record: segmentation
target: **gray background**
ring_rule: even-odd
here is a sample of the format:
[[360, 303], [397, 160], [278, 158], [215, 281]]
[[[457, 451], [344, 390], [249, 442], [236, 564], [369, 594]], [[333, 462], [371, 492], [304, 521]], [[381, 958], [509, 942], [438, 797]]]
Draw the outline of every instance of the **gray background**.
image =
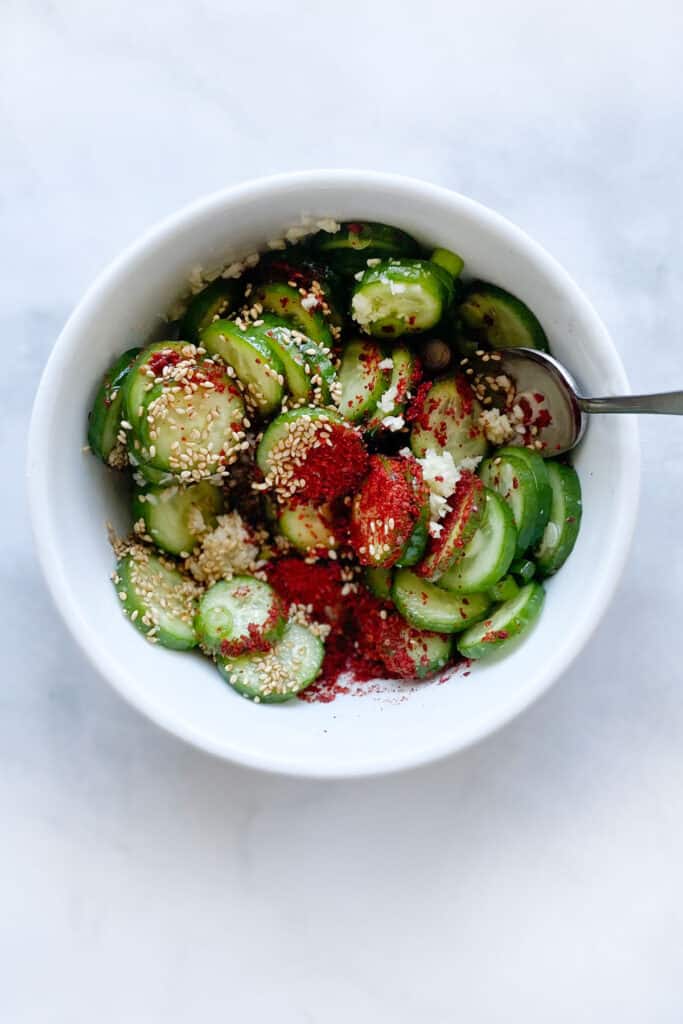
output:
[[588, 293], [613, 333], [635, 386], [682, 386], [683, 249], [681, 7], [677, 0], [611, 3], [518, 1], [324, 4], [198, 0], [157, 3], [6, 0], [0, 7], [0, 208], [2, 247], [0, 314], [7, 366], [0, 380], [5, 487], [1, 535], [3, 684], [0, 690], [0, 1018], [9, 1022], [166, 1022], [245, 1018], [282, 1024], [369, 1022], [678, 1022], [682, 1020], [683, 710], [680, 661], [683, 561], [679, 524], [683, 422], [642, 421], [645, 487], [632, 557], [614, 604], [593, 640], [554, 690], [502, 733], [448, 762], [393, 778], [347, 785], [282, 781], [220, 764], [168, 737], [123, 704], [81, 657], [50, 604], [34, 561], [23, 491], [24, 436], [41, 367], [67, 315], [95, 274], [146, 226], [202, 193], [258, 174], [317, 166], [362, 166], [414, 174], [463, 191], [507, 214], [556, 255]]

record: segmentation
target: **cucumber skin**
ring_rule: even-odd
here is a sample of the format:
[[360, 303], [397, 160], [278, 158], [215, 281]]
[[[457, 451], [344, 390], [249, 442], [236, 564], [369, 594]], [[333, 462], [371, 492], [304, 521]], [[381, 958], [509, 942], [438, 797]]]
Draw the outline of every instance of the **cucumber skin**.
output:
[[524, 460], [531, 470], [537, 483], [539, 509], [536, 524], [536, 529], [528, 546], [533, 546], [541, 537], [549, 519], [553, 494], [550, 482], [546, 461], [537, 453], [524, 446], [506, 446], [495, 451], [496, 457], [502, 457], [509, 455]]
[[461, 567], [467, 556], [467, 547], [461, 559], [439, 580], [439, 585], [452, 592], [461, 594], [476, 593], [487, 590], [495, 585], [508, 571], [516, 551], [517, 541], [517, 533], [511, 509], [503, 499], [495, 492], [487, 488], [485, 492], [486, 502], [482, 522], [479, 529], [486, 529], [489, 502], [494, 501], [499, 503], [499, 511], [506, 521], [505, 535], [500, 558], [493, 572], [485, 578], [477, 581], [476, 585], [462, 584], [458, 577]]
[[[153, 526], [153, 511], [156, 506], [147, 499], [150, 494], [160, 502], [164, 501], [163, 494], [172, 484], [165, 487], [152, 485], [134, 493], [132, 509], [134, 523], [141, 518], [145, 521], [146, 531], [152, 538], [156, 547], [172, 555], [180, 555], [184, 552], [190, 553], [197, 544], [199, 537], [192, 535], [187, 526], [182, 525], [189, 543], [180, 545], [159, 536], [159, 530]], [[208, 530], [216, 526], [216, 517], [225, 509], [221, 488], [204, 481], [184, 488], [177, 488], [179, 493], [167, 501], [174, 502], [185, 493], [199, 488], [198, 494], [208, 496], [200, 510], [204, 513], [209, 512], [208, 518], [204, 515]], [[212, 500], [213, 508], [207, 509], [209, 496]]]
[[378, 365], [384, 357], [384, 352], [378, 343], [368, 338], [358, 338], [350, 341], [344, 347], [339, 375], [339, 379], [342, 389], [340, 404], [340, 412], [350, 423], [356, 423], [373, 415], [377, 408], [377, 404], [389, 385], [389, 377], [387, 373], [376, 366], [376, 375], [373, 387], [362, 389], [367, 393], [360, 403], [350, 402], [348, 395], [344, 395], [344, 380], [354, 372], [347, 364], [348, 374], [345, 373], [345, 359], [360, 362], [362, 354], [368, 354]]
[[[97, 393], [88, 417], [88, 428], [87, 439], [91, 451], [106, 464], [111, 453], [116, 444], [123, 405], [123, 387], [125, 380], [141, 350], [140, 348], [131, 348], [120, 356], [105, 374]], [[105, 432], [111, 432], [109, 440], [105, 438]], [[115, 416], [115, 424], [113, 430], [111, 420]]]
[[[284, 366], [274, 344], [264, 335], [248, 329], [242, 331], [230, 320], [217, 320], [201, 332], [201, 344], [206, 350], [209, 356], [218, 355], [223, 362], [232, 366], [245, 387], [254, 382], [242, 379], [247, 375], [243, 369], [241, 378], [234, 360], [227, 358], [231, 343], [244, 346], [255, 354], [255, 361], [261, 361], [269, 366], [277, 374], [284, 378]], [[284, 387], [272, 377], [268, 375], [268, 387], [272, 393], [270, 398], [265, 396], [257, 402], [259, 414], [265, 416], [272, 414], [280, 405], [284, 396]]]
[[[541, 584], [534, 582], [526, 585], [514, 598], [500, 606], [483, 623], [479, 623], [466, 630], [460, 637], [458, 643], [459, 654], [470, 660], [478, 660], [486, 657], [495, 652], [501, 652], [517, 641], [529, 630], [540, 614], [544, 603], [545, 593]], [[518, 600], [525, 591], [529, 593], [521, 613], [517, 613], [507, 626], [497, 630], [492, 625], [494, 617], [508, 604]], [[491, 622], [490, 630], [486, 632], [485, 627]]]
[[[533, 489], [533, 496], [528, 499], [530, 504], [529, 521], [525, 523], [515, 523], [517, 530], [517, 546], [515, 554], [516, 558], [521, 557], [529, 548], [533, 542], [532, 538], [538, 537], [538, 526], [541, 518], [540, 507], [540, 497], [535, 476], [527, 461], [517, 455], [516, 449], [509, 448], [509, 454], [504, 457], [512, 466], [513, 471], [517, 477], [522, 479], [522, 489], [526, 486]], [[497, 490], [495, 483], [496, 467], [493, 461], [500, 456], [496, 453], [481, 464], [479, 468], [479, 475], [487, 487], [495, 491], [505, 500], [504, 495]]]
[[393, 573], [391, 569], [370, 566], [365, 568], [364, 573], [364, 579], [367, 587], [371, 594], [381, 600], [391, 600], [391, 593]]
[[[580, 480], [573, 467], [560, 463], [548, 462], [548, 470], [552, 477], [558, 478], [557, 486], [563, 487], [563, 520], [561, 528], [561, 535], [553, 551], [543, 556], [542, 549], [542, 539], [534, 553], [539, 576], [543, 578], [554, 574], [561, 568], [573, 550], [580, 531], [582, 512], [582, 500]], [[553, 508], [549, 521], [553, 521]]]
[[410, 567], [419, 563], [423, 556], [427, 546], [429, 538], [429, 506], [427, 505], [423, 510], [406, 544], [400, 557], [396, 563], [396, 568]]
[[416, 240], [400, 229], [379, 223], [369, 222], [345, 222], [340, 225], [339, 231], [334, 233], [320, 232], [313, 236], [308, 244], [310, 251], [320, 255], [339, 273], [347, 277], [366, 269], [368, 259], [396, 257], [417, 257], [420, 253], [420, 247]]
[[241, 290], [241, 283], [236, 279], [227, 279], [218, 277], [200, 292], [192, 297], [180, 325], [180, 336], [194, 343], [198, 342], [201, 331], [211, 323], [216, 314], [223, 318], [233, 311]]
[[259, 302], [263, 306], [265, 311], [288, 320], [299, 330], [314, 341], [328, 349], [333, 348], [334, 338], [325, 318], [320, 311], [308, 312], [301, 305], [301, 297], [297, 289], [285, 283], [273, 281], [255, 285], [249, 301], [253, 303]]

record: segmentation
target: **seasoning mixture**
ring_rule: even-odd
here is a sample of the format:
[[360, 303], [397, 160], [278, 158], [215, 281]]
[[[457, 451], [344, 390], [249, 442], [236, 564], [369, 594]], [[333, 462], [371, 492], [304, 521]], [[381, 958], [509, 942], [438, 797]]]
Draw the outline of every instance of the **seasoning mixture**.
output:
[[89, 449], [112, 469], [133, 476], [131, 536], [112, 539], [117, 562], [112, 577], [122, 612], [149, 642], [178, 650], [201, 649], [235, 691], [259, 704], [291, 699], [325, 703], [342, 694], [372, 691], [372, 681], [387, 677], [414, 682], [434, 677], [449, 665], [511, 649], [538, 618], [544, 599], [543, 580], [561, 568], [576, 542], [581, 518], [581, 490], [574, 468], [544, 451], [543, 433], [552, 416], [541, 394], [516, 394], [515, 382], [500, 371], [501, 350], [511, 347], [549, 348], [538, 318], [518, 298], [491, 283], [463, 280], [463, 258], [445, 248], [426, 251], [414, 238], [392, 225], [324, 220], [312, 232], [299, 228], [214, 275], [191, 274], [189, 299], [169, 317], [165, 339], [124, 352], [104, 376], [89, 416]]

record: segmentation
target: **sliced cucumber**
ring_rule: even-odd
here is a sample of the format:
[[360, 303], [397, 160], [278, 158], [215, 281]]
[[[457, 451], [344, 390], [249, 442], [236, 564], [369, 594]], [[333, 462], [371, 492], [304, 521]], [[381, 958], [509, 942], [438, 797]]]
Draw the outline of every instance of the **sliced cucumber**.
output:
[[371, 259], [418, 255], [421, 248], [414, 238], [397, 228], [382, 224], [367, 222], [347, 222], [341, 224], [339, 231], [332, 233], [322, 231], [313, 236], [308, 244], [310, 250], [321, 255], [340, 273], [348, 276], [367, 269], [367, 260]]
[[521, 585], [525, 585], [533, 580], [536, 574], [536, 566], [535, 562], [527, 558], [520, 557], [515, 559], [510, 566], [510, 572], [518, 581]]
[[439, 671], [447, 665], [453, 652], [454, 642], [452, 634], [444, 634], [423, 630], [418, 630], [400, 617], [396, 616], [399, 620], [398, 628], [392, 630], [388, 638], [391, 648], [390, 650], [386, 641], [378, 653], [389, 672], [403, 678], [413, 678], [424, 679]]
[[464, 260], [459, 254], [443, 248], [438, 248], [430, 255], [430, 262], [442, 268], [453, 278], [458, 278], [464, 267]]
[[340, 410], [345, 418], [353, 423], [370, 416], [375, 410], [379, 400], [389, 385], [389, 374], [379, 366], [385, 356], [380, 346], [368, 340], [358, 339], [347, 344], [344, 350], [339, 375], [341, 389]]
[[390, 600], [393, 575], [392, 570], [379, 567], [366, 567], [364, 571], [364, 578], [366, 585], [371, 593], [380, 600]]
[[361, 565], [389, 568], [404, 556], [410, 557], [421, 538], [413, 538], [416, 526], [422, 517], [429, 495], [421, 477], [417, 481], [413, 476], [413, 466], [418, 467], [416, 462], [402, 458], [374, 455], [369, 460], [368, 471], [351, 506], [350, 541]]
[[580, 482], [575, 470], [571, 466], [547, 461], [546, 465], [552, 491], [552, 500], [550, 516], [539, 544], [534, 553], [538, 569], [543, 576], [548, 576], [556, 572], [564, 563], [571, 553], [576, 542], [580, 528], [582, 512], [582, 503]]
[[516, 550], [517, 533], [511, 509], [496, 492], [485, 489], [485, 504], [482, 522], [465, 549], [463, 555], [448, 572], [439, 579], [439, 586], [453, 592], [463, 594], [478, 593], [489, 589], [507, 573]]
[[228, 581], [220, 581], [212, 585], [200, 600], [195, 625], [202, 648], [211, 653], [219, 653], [226, 657], [237, 657], [248, 652], [269, 650], [282, 634], [285, 626], [285, 607], [280, 597], [269, 584], [249, 576], [236, 576]]
[[317, 404], [326, 404], [330, 399], [330, 386], [336, 375], [326, 349], [287, 324], [283, 319], [269, 315], [263, 317], [263, 326], [259, 328], [265, 335], [271, 347], [275, 350], [283, 365], [287, 388], [294, 399], [299, 402], [308, 402], [319, 397]]
[[309, 503], [285, 507], [279, 514], [278, 525], [280, 531], [301, 553], [323, 553], [330, 550], [336, 550], [340, 545], [341, 538], [335, 535], [331, 510], [328, 504], [317, 508]]
[[523, 460], [531, 470], [535, 478], [538, 494], [539, 509], [536, 524], [536, 533], [531, 541], [531, 545], [539, 540], [542, 535], [549, 518], [552, 499], [552, 489], [545, 459], [537, 452], [523, 446], [508, 446], [498, 449], [495, 455], [503, 457], [509, 454]]
[[518, 592], [515, 597], [499, 606], [490, 617], [467, 629], [460, 637], [457, 646], [461, 655], [469, 659], [480, 659], [496, 651], [504, 650], [529, 630], [540, 614], [545, 596], [543, 588], [539, 583], [529, 583]]
[[336, 412], [330, 409], [311, 406], [304, 406], [284, 412], [271, 422], [265, 431], [257, 449], [256, 456], [257, 465], [265, 476], [273, 469], [273, 454], [275, 449], [281, 449], [287, 446], [287, 441], [293, 426], [300, 419], [309, 418], [313, 421], [320, 421], [321, 428], [327, 423], [344, 423], [343, 418]]
[[424, 506], [399, 558], [396, 563], [396, 567], [408, 567], [416, 565], [424, 555], [429, 539], [429, 529], [430, 510], [428, 501]]
[[493, 603], [499, 604], [516, 596], [520, 588], [513, 576], [507, 575], [492, 586], [488, 591], [488, 595]]
[[494, 349], [525, 347], [548, 351], [547, 337], [537, 318], [523, 302], [510, 293], [492, 284], [476, 281], [469, 288], [458, 310], [461, 320], [469, 334], [474, 336], [478, 341]]
[[285, 701], [293, 697], [316, 679], [321, 669], [324, 653], [324, 644], [308, 628], [294, 623], [288, 623], [281, 638], [269, 652], [255, 653], [236, 658], [217, 657], [217, 666], [224, 679], [239, 693], [257, 703], [271, 703]]
[[396, 417], [404, 414], [411, 391], [411, 387], [419, 381], [421, 373], [418, 361], [414, 353], [406, 345], [400, 344], [392, 348], [390, 355], [392, 364], [388, 386], [381, 397], [380, 407], [376, 408], [369, 421], [366, 429], [371, 432], [382, 429], [384, 417]]
[[180, 327], [180, 336], [194, 342], [198, 342], [202, 330], [209, 326], [215, 319], [224, 318], [235, 309], [241, 293], [241, 282], [236, 279], [217, 278], [191, 299]]
[[171, 562], [140, 547], [118, 561], [114, 578], [114, 584], [123, 609], [134, 626], [148, 639], [175, 650], [186, 650], [197, 645], [197, 635], [194, 627], [197, 587], [179, 572]]
[[422, 458], [430, 448], [437, 452], [445, 450], [450, 452], [456, 465], [466, 458], [486, 455], [488, 444], [479, 422], [481, 407], [475, 398], [467, 381], [462, 375], [435, 382], [426, 392], [421, 388], [418, 397], [409, 410], [409, 416], [413, 422], [410, 439], [411, 449], [418, 458]]
[[444, 576], [464, 555], [466, 549], [482, 521], [485, 504], [484, 490], [479, 479], [471, 474], [463, 473], [457, 485], [451, 510], [442, 521], [442, 529], [439, 536], [430, 538], [426, 556], [417, 568], [418, 575], [433, 582]]
[[247, 402], [255, 407], [261, 416], [268, 416], [280, 407], [284, 394], [284, 366], [276, 348], [263, 333], [249, 327], [243, 330], [232, 320], [216, 320], [201, 332], [201, 344], [210, 355], [218, 355], [223, 362], [232, 367], [243, 385]]
[[441, 267], [428, 261], [412, 259], [388, 259], [367, 270], [354, 288], [351, 303], [352, 316], [364, 331], [377, 337], [398, 337], [406, 333], [416, 333], [430, 329], [437, 324], [450, 304], [454, 294], [452, 277]]
[[499, 453], [483, 462], [480, 468], [480, 476], [486, 487], [497, 492], [511, 508], [517, 530], [517, 541], [516, 556], [522, 555], [542, 532], [547, 521], [548, 510], [539, 487], [538, 480], [528, 461], [517, 454], [517, 449], [507, 448], [504, 454]]
[[144, 415], [139, 428], [141, 460], [155, 469], [177, 474], [186, 482], [199, 480], [223, 472], [235, 459], [243, 434], [244, 405], [238, 390], [219, 366], [211, 360], [201, 360], [180, 384], [169, 377], [164, 383], [155, 385], [143, 400]]
[[[174, 474], [167, 471], [159, 470], [140, 461], [140, 442], [138, 441], [138, 448], [137, 452], [129, 450], [129, 459], [135, 471], [143, 479], [139, 480], [136, 477], [136, 482], [141, 485], [145, 482], [157, 486], [165, 487], [178, 483], [178, 477]], [[137, 440], [137, 437], [130, 440]]]
[[307, 310], [308, 301], [306, 297], [301, 295], [297, 288], [282, 282], [273, 281], [254, 286], [249, 301], [260, 304], [264, 311], [285, 319], [304, 334], [327, 349], [332, 348], [334, 341], [330, 326], [323, 313], [313, 306]]
[[142, 518], [145, 524], [145, 531], [159, 548], [172, 554], [186, 557], [190, 554], [202, 535], [216, 526], [217, 516], [223, 511], [224, 503], [222, 489], [206, 481], [184, 487], [176, 485], [168, 487], [151, 486], [135, 492], [133, 500], [133, 517], [135, 522]]
[[194, 362], [197, 358], [197, 347], [185, 341], [162, 341], [145, 347], [138, 355], [125, 379], [122, 389], [123, 409], [127, 421], [137, 429], [143, 416], [143, 399], [153, 387], [156, 380], [161, 379], [166, 368], [175, 366], [179, 363], [187, 361]]
[[481, 620], [486, 614], [491, 604], [490, 598], [485, 594], [454, 595], [423, 579], [408, 569], [399, 569], [395, 575], [392, 588], [392, 598], [400, 614], [414, 627], [449, 634], [460, 632], [473, 623]]
[[107, 464], [115, 448], [117, 447], [122, 415], [122, 390], [124, 382], [136, 358], [141, 350], [137, 348], [132, 348], [122, 354], [105, 374], [89, 414], [87, 439], [92, 452]]

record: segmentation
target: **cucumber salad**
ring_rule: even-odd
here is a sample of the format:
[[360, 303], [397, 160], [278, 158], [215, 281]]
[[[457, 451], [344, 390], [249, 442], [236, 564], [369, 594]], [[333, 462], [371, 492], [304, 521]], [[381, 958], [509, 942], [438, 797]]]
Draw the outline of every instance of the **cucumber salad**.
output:
[[149, 642], [183, 652], [198, 647], [234, 691], [258, 703], [332, 699], [348, 679], [426, 679], [459, 660], [482, 659], [513, 648], [542, 612], [545, 579], [560, 569], [576, 542], [581, 518], [581, 489], [575, 469], [543, 448], [542, 429], [551, 416], [542, 395], [520, 394], [500, 367], [501, 351], [511, 347], [549, 348], [538, 318], [521, 300], [494, 284], [469, 278], [462, 256], [441, 247], [430, 251], [401, 229], [376, 223], [325, 221], [309, 233], [294, 228], [263, 253], [194, 280], [180, 316], [168, 316], [162, 338], [123, 352], [101, 381], [89, 416], [88, 448], [130, 488], [131, 530], [125, 539], [110, 534], [117, 561], [112, 577], [122, 612]]

